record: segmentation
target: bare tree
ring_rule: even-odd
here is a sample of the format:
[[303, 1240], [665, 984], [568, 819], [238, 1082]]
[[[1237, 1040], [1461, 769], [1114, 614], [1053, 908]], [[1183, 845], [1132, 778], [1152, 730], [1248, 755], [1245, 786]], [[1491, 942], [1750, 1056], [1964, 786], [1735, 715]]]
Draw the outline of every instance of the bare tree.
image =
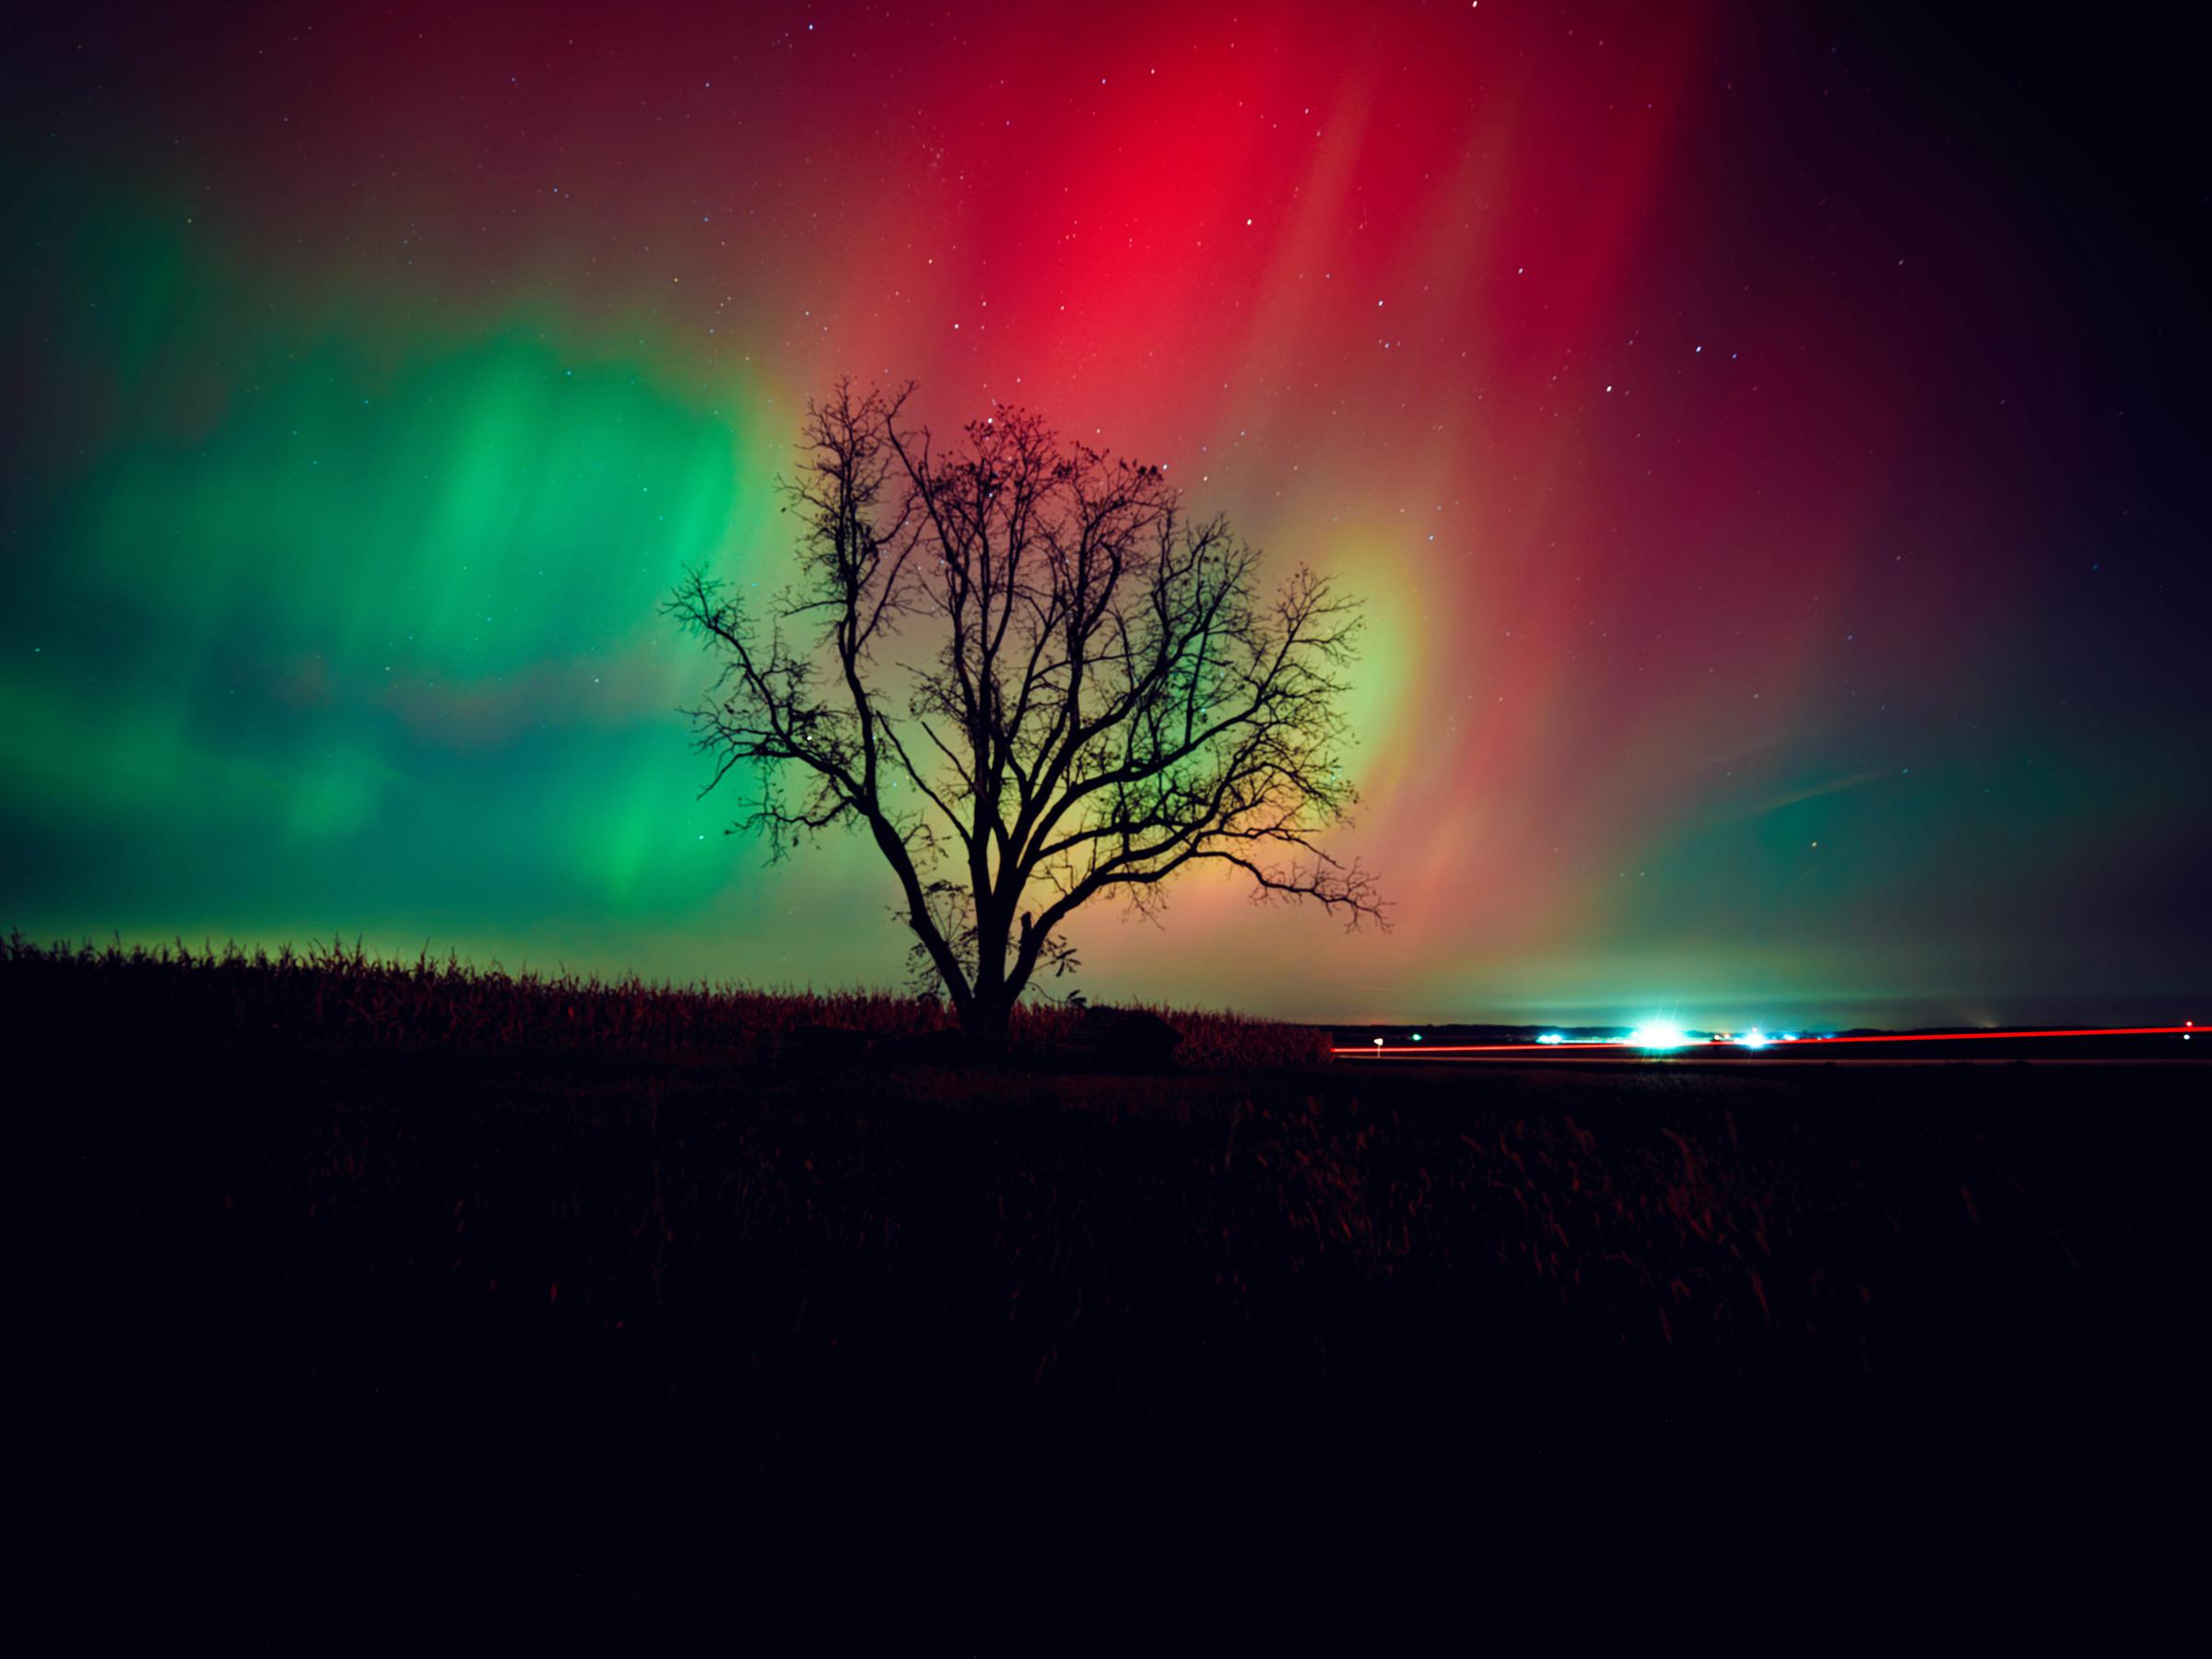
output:
[[947, 994], [966, 1031], [1002, 1043], [1011, 1008], [1043, 964], [1064, 972], [1075, 960], [1061, 927], [1082, 904], [1111, 892], [1156, 917], [1167, 877], [1196, 863], [1231, 864], [1252, 877], [1255, 899], [1314, 900], [1357, 926], [1383, 917], [1371, 876], [1325, 854], [1315, 840], [1358, 800], [1341, 768], [1343, 670], [1352, 658], [1358, 606], [1301, 566], [1265, 602], [1255, 593], [1256, 555], [1218, 518], [1193, 520], [1161, 470], [1059, 440], [1032, 414], [1002, 411], [971, 425], [949, 450], [900, 422], [914, 387], [861, 394], [846, 381], [807, 410], [787, 510], [800, 519], [798, 579], [757, 619], [721, 580], [692, 570], [664, 607], [720, 658], [721, 674], [690, 721], [715, 769], [703, 794], [735, 771], [759, 792], [733, 830], [764, 830], [773, 859], [832, 826], [865, 826], [896, 877], [924, 975]]

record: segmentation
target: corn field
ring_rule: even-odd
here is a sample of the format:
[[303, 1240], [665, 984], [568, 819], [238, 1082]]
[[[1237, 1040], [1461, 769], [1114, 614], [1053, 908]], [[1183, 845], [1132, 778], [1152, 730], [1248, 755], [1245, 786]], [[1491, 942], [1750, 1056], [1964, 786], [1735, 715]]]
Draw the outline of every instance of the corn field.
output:
[[[882, 1040], [958, 1029], [948, 1007], [928, 1000], [857, 988], [825, 992], [752, 989], [732, 984], [673, 984], [476, 967], [453, 955], [386, 960], [344, 942], [249, 952], [234, 945], [194, 950], [182, 940], [156, 947], [31, 943], [17, 933], [0, 947], [8, 994], [20, 998], [66, 994], [130, 1008], [135, 1018], [206, 1036], [224, 1032], [240, 1043], [300, 1042], [404, 1053], [499, 1050], [578, 1051], [626, 1056], [710, 1055], [756, 1063], [771, 1053], [776, 1040], [808, 1027], [826, 1027]], [[1137, 1004], [1180, 1031], [1179, 1068], [1216, 1070], [1327, 1063], [1329, 1037], [1320, 1030], [1238, 1015]], [[1081, 1011], [1055, 1005], [1022, 1005], [1014, 1013], [1009, 1043], [1016, 1056], [1049, 1056], [1081, 1018]]]

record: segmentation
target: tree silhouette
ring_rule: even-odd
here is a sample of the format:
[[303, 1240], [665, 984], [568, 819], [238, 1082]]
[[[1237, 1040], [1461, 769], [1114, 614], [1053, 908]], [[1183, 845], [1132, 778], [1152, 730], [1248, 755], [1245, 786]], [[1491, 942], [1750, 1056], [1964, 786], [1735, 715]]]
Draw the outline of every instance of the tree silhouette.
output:
[[900, 422], [914, 386], [858, 395], [848, 380], [808, 406], [786, 511], [799, 517], [798, 579], [759, 619], [719, 580], [692, 569], [664, 607], [720, 658], [721, 674], [689, 720], [715, 770], [702, 794], [737, 771], [759, 792], [734, 830], [764, 830], [773, 859], [836, 825], [864, 826], [897, 877], [923, 980], [943, 989], [969, 1034], [1002, 1043], [1011, 1008], [1042, 965], [1063, 973], [1076, 962], [1061, 927], [1082, 904], [1111, 892], [1156, 917], [1168, 877], [1196, 863], [1230, 864], [1250, 875], [1257, 899], [1314, 900], [1357, 926], [1383, 917], [1371, 876], [1323, 853], [1314, 837], [1346, 818], [1358, 795], [1341, 770], [1343, 668], [1352, 660], [1358, 606], [1301, 565], [1266, 602], [1255, 595], [1257, 556], [1218, 518], [1194, 520], [1162, 471], [1060, 440], [1033, 414], [1005, 410], [971, 425], [948, 450]]

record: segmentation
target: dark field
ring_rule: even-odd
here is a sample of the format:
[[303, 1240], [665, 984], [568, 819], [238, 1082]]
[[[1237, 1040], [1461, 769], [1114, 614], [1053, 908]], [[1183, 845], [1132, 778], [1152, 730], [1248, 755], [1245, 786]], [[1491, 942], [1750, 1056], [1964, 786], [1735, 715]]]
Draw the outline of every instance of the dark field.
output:
[[1714, 1506], [1754, 1531], [1775, 1514], [1813, 1551], [1807, 1511], [1858, 1538], [2004, 1539], [2018, 1559], [2099, 1560], [2095, 1594], [2159, 1568], [2149, 1541], [2104, 1558], [2198, 1462], [2192, 1330], [2202, 1304], [2188, 1185], [2204, 1077], [2194, 1066], [1367, 1067], [1307, 1060], [1314, 1034], [1192, 1019], [1193, 1070], [1129, 1077], [1054, 1070], [1050, 1022], [1019, 1032], [1016, 1065], [982, 1071], [777, 1061], [772, 1032], [808, 1020], [911, 1031], [935, 1016], [888, 999], [651, 1002], [651, 994], [382, 971], [340, 958], [283, 967], [54, 958], [17, 946], [0, 968], [11, 1050], [53, 1133], [30, 1267], [66, 1478], [60, 1522], [112, 1557], [143, 1551], [186, 1582], [177, 1621], [300, 1585], [464, 1580], [515, 1549], [535, 1562], [536, 1606], [650, 1605], [676, 1556], [740, 1534], [748, 1573], [795, 1551], [1074, 1549], [1078, 1535], [1175, 1555], [1265, 1539], [1437, 1538], [1472, 1524], [1580, 1543], [1629, 1512], [1664, 1529]]

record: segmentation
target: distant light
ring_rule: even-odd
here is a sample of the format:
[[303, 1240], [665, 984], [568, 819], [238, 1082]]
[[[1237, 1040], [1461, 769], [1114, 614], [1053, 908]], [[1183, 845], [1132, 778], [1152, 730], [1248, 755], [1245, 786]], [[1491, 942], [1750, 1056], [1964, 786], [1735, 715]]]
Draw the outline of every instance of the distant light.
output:
[[1421, 1034], [1418, 1032], [1411, 1033], [1411, 1041], [1418, 1043], [1422, 1041]]
[[1753, 1028], [1739, 1040], [1740, 1046], [1752, 1049], [1762, 1049], [1768, 1045], [1770, 1041], [1759, 1028]]
[[[1977, 1038], [2011, 1040], [2179, 1035], [2187, 1040], [2196, 1032], [2193, 1022], [2187, 1026], [2166, 1026], [2022, 1030], [1983, 1030], [1907, 1033], [1857, 1032], [1843, 1035], [1792, 1033], [1768, 1039], [1755, 1030], [1744, 1038], [1727, 1040], [1743, 1043], [1826, 1041], [1851, 1043], [1953, 1042]], [[1693, 1040], [1673, 1025], [1656, 1022], [1617, 1039], [1568, 1038], [1558, 1032], [1540, 1033], [1534, 1041], [1581, 1047], [1614, 1046], [1658, 1049], [1688, 1045]], [[1531, 1045], [1526, 1040], [1479, 1045], [1451, 1045], [1444, 1051], [1454, 1054], [1501, 1053], [1524, 1050]], [[1331, 1053], [1347, 1055], [1361, 1052], [1358, 1046], [1332, 1047]], [[1386, 1039], [1371, 1039], [1380, 1057], [1386, 1052]]]

